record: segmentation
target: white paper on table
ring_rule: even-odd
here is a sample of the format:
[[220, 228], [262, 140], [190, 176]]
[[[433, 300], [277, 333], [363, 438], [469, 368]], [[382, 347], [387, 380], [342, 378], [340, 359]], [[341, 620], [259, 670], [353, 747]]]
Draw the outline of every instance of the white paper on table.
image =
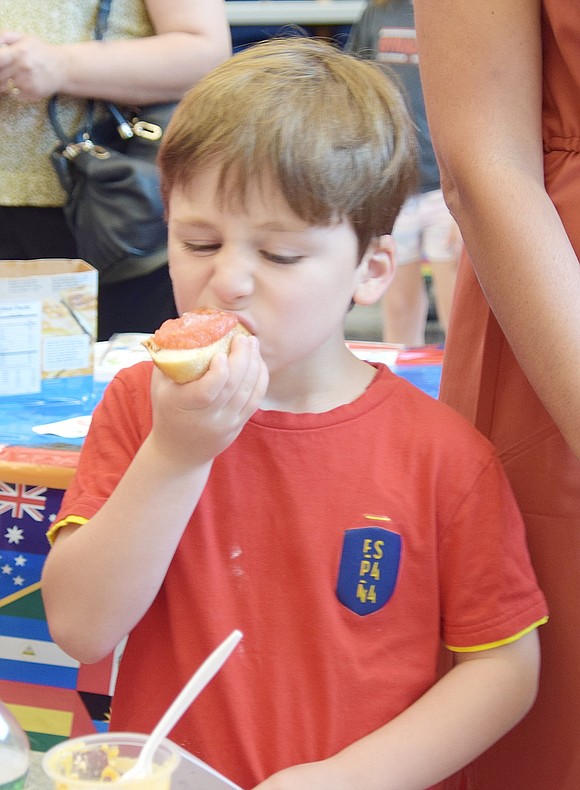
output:
[[172, 779], [171, 790], [206, 790], [242, 790], [239, 786], [235, 784], [195, 756], [180, 747], [177, 747], [182, 759], [180, 765]]
[[143, 345], [143, 341], [151, 336], [149, 334], [141, 333], [119, 333], [113, 335], [110, 340], [98, 342], [95, 347], [95, 358], [94, 377], [97, 382], [108, 382], [122, 369], [142, 361], [151, 359], [149, 352]]
[[41, 435], [55, 435], [64, 438], [83, 438], [87, 435], [91, 420], [91, 415], [78, 416], [55, 422], [33, 426], [32, 431]]
[[347, 342], [347, 345], [355, 356], [364, 361], [371, 362], [379, 362], [384, 364], [391, 369], [396, 365], [400, 354], [403, 349], [403, 346], [367, 342], [362, 341]]

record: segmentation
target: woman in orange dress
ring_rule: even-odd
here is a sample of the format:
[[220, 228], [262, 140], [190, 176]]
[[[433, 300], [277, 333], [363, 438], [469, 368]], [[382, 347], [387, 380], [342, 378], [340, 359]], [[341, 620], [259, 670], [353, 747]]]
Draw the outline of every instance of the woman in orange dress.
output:
[[468, 769], [469, 790], [578, 790], [580, 783], [580, 313], [580, 158], [580, 4], [566, 0], [414, 0], [421, 69], [430, 126], [448, 204], [459, 225], [469, 254], [462, 262], [445, 353], [441, 397], [466, 416], [497, 445], [526, 521], [530, 551], [552, 614], [542, 633], [542, 671], [538, 701], [526, 719]]

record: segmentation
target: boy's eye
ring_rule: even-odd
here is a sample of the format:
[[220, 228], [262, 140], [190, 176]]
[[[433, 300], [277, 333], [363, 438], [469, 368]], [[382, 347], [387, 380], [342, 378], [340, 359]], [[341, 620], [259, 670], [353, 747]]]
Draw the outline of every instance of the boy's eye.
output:
[[184, 242], [184, 248], [189, 251], [199, 254], [210, 254], [220, 249], [221, 244], [214, 242]]
[[303, 258], [299, 255], [280, 255], [268, 252], [269, 251], [262, 250], [261, 253], [266, 259], [272, 262], [282, 264], [294, 264], [298, 262]]

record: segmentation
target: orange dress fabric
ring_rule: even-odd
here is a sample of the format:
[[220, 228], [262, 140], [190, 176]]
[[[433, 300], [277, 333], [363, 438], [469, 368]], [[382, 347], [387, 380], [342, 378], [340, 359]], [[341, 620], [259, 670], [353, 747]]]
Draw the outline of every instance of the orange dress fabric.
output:
[[[539, 631], [542, 647], [542, 671], [539, 697], [532, 711], [520, 725], [466, 769], [468, 790], [578, 790], [580, 786], [580, 462], [575, 458], [523, 374], [482, 293], [468, 258], [462, 261], [457, 286], [457, 297], [444, 357], [441, 398], [473, 422], [496, 445], [525, 518], [532, 561], [550, 609], [550, 622]], [[577, 254], [580, 256], [580, 61], [577, 44], [580, 36], [580, 4], [558, 0], [544, 0], [542, 11], [544, 61], [543, 66], [543, 127], [546, 187], [560, 215]]]

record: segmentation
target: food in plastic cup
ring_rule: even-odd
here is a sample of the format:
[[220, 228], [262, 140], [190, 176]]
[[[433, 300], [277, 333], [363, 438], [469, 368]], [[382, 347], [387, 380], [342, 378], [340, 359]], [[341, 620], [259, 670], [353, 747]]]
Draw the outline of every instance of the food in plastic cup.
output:
[[[54, 782], [55, 790], [101, 790], [104, 784], [113, 784], [134, 765], [147, 738], [146, 735], [135, 733], [113, 733], [109, 732], [90, 735], [64, 741], [51, 748], [43, 757], [42, 764], [45, 775]], [[126, 790], [170, 790], [173, 773], [179, 765], [180, 755], [177, 747], [168, 740], [164, 740], [153, 755], [153, 769], [151, 775], [121, 783]]]

